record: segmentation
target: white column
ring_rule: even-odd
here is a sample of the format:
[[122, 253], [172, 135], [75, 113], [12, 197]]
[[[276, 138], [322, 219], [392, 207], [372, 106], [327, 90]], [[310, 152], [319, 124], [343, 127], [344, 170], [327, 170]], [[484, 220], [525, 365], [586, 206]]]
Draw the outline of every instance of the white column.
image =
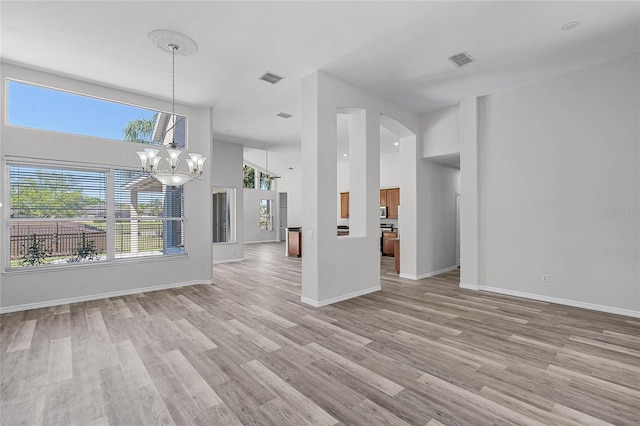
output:
[[[368, 293], [380, 289], [379, 248], [379, 111], [364, 92], [322, 72], [317, 72], [303, 79], [302, 92], [302, 138], [303, 248], [302, 301], [315, 306], [320, 306]], [[350, 170], [350, 215], [349, 227], [355, 231], [347, 237], [338, 238], [336, 226], [337, 198], [337, 151], [336, 147], [337, 111], [349, 106], [353, 115], [350, 121], [350, 153], [351, 157]]]

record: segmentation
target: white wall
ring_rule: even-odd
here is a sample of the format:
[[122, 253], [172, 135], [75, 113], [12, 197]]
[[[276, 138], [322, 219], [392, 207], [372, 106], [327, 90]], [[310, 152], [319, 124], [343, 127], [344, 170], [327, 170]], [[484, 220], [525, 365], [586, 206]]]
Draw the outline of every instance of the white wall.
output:
[[235, 260], [239, 260], [244, 258], [244, 202], [243, 179], [242, 169], [243, 165], [243, 147], [240, 145], [214, 141], [213, 146], [211, 162], [212, 186], [236, 188], [236, 243], [215, 243], [212, 248], [213, 252], [213, 263], [218, 263]]
[[[2, 285], [0, 289], [1, 306], [4, 310], [20, 307], [33, 307], [39, 304], [50, 304], [75, 298], [91, 298], [101, 294], [135, 292], [138, 288], [170, 286], [197, 283], [210, 283], [212, 279], [211, 260], [211, 182], [210, 167], [205, 166], [206, 179], [187, 184], [186, 211], [188, 218], [186, 240], [189, 256], [160, 257], [144, 260], [115, 262], [78, 267], [47, 268], [46, 273], [35, 268], [25, 272], [2, 273]], [[119, 167], [140, 167], [136, 152], [141, 146], [133, 143], [6, 126], [3, 119], [1, 130], [2, 143], [0, 150], [4, 161], [0, 165], [0, 177], [5, 178], [5, 161], [7, 156], [29, 159], [42, 159], [58, 161], [99, 163]], [[3, 102], [5, 98], [5, 79], [9, 77], [140, 106], [166, 111], [172, 108], [168, 102], [6, 64], [1, 64], [2, 85], [1, 90]], [[188, 116], [188, 127], [189, 149], [211, 158], [211, 138], [209, 110], [197, 109], [176, 105], [176, 113]], [[2, 223], [2, 243], [0, 247], [0, 256], [5, 267], [7, 259], [6, 246], [7, 209], [3, 206]]]
[[[424, 183], [419, 194], [418, 201], [419, 220], [425, 225], [419, 229], [418, 266], [418, 273], [416, 278], [426, 277], [455, 266], [457, 262], [456, 255], [456, 219], [455, 194], [460, 191], [460, 170], [423, 159], [419, 164], [418, 177]], [[454, 106], [427, 113], [421, 117], [422, 145], [422, 157], [433, 157], [460, 152], [461, 139], [461, 105]]]
[[[424, 183], [420, 187], [417, 206], [418, 221], [422, 225], [418, 228], [417, 269], [417, 274], [400, 272], [402, 277], [417, 279], [433, 275], [438, 272], [456, 267], [456, 216], [455, 195], [459, 190], [459, 183], [460, 169], [450, 167], [422, 158], [418, 163], [418, 178]], [[401, 198], [400, 218], [404, 212]], [[404, 234], [400, 228], [400, 239], [404, 239]]]
[[281, 174], [281, 178], [278, 182], [278, 192], [287, 192], [287, 227], [302, 227], [302, 207], [303, 203], [301, 170], [289, 170]]
[[460, 105], [455, 105], [450, 107], [427, 113], [422, 116], [422, 126], [423, 142], [422, 157], [430, 157], [460, 152]]
[[[601, 306], [640, 315], [640, 128], [640, 54], [633, 55], [484, 98], [479, 99], [478, 183], [479, 187], [479, 284], [498, 289]], [[548, 274], [549, 282], [542, 282], [542, 274]]]
[[395, 153], [380, 155], [380, 188], [398, 188], [400, 185], [400, 157], [399, 152]]
[[[278, 215], [277, 192], [274, 190], [243, 189], [244, 203], [244, 243], [261, 242], [268, 242], [279, 241], [278, 230]], [[259, 224], [259, 202], [263, 199], [268, 199], [272, 200], [272, 207], [274, 216], [273, 223], [273, 231], [261, 231]]]

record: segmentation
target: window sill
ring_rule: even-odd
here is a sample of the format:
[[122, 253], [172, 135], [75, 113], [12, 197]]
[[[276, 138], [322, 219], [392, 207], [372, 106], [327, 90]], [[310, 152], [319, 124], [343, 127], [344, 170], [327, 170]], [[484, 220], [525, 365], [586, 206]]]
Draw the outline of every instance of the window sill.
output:
[[57, 265], [46, 265], [30, 267], [26, 266], [22, 267], [6, 268], [2, 271], [2, 275], [15, 275], [39, 273], [49, 273], [57, 271], [66, 271], [75, 269], [94, 268], [109, 267], [163, 261], [176, 261], [186, 259], [190, 257], [188, 254], [171, 254], [173, 255], [151, 256], [143, 256], [130, 258], [116, 259], [108, 261], [104, 260], [87, 262], [73, 263], [69, 263]]

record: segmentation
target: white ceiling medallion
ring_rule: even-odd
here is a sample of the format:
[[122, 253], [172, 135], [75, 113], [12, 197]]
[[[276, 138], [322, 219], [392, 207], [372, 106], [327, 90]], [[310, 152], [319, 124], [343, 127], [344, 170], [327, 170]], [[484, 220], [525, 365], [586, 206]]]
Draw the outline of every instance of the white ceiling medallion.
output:
[[198, 46], [192, 39], [185, 35], [171, 30], [154, 30], [147, 35], [150, 42], [155, 46], [161, 50], [170, 53], [175, 53], [176, 55], [189, 56], [194, 54], [198, 50]]

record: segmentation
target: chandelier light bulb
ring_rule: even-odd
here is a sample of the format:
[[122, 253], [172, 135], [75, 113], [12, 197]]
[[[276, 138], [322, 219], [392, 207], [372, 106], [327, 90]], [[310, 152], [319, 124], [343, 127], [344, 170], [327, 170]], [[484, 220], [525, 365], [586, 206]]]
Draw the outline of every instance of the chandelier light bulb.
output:
[[154, 156], [151, 160], [151, 167], [156, 170], [159, 163], [162, 158], [161, 156]]
[[166, 149], [166, 150], [169, 156], [169, 158], [167, 158], [167, 162], [168, 162], [171, 168], [175, 169], [178, 164], [180, 154], [181, 156], [181, 151], [177, 149], [169, 148]]
[[207, 158], [201, 156], [198, 160], [197, 165], [197, 169], [198, 173], [202, 174], [203, 170], [204, 163], [206, 162]]
[[147, 154], [143, 151], [138, 151], [137, 153], [141, 162], [142, 168], [145, 169], [147, 168], [147, 163], [148, 159]]

